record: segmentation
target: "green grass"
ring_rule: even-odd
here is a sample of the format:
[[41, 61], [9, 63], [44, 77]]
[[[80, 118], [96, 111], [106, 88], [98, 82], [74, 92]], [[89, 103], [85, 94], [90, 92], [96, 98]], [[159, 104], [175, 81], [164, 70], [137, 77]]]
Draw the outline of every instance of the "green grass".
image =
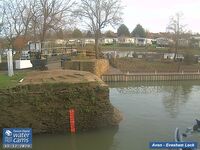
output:
[[198, 63], [189, 65], [183, 62], [182, 63], [170, 61], [149, 61], [142, 59], [124, 58], [118, 58], [120, 59], [115, 59], [113, 63], [114, 66], [119, 69], [123, 72], [138, 72], [142, 73], [147, 72], [152, 72], [152, 73], [156, 71], [159, 72], [183, 72], [181, 71], [188, 72], [198, 72], [199, 69], [200, 71], [200, 64]]
[[[141, 47], [133, 45], [127, 44], [122, 45], [118, 44], [118, 45], [116, 44], [114, 45], [100, 45], [99, 47], [101, 51], [114, 51], [112, 50], [121, 51], [127, 51], [144, 52], [163, 52], [161, 53], [166, 52], [166, 53], [169, 52], [173, 52], [175, 51], [174, 48], [155, 48], [155, 46], [154, 45], [145, 47]], [[184, 48], [179, 48], [178, 52], [180, 53], [189, 52], [194, 55], [200, 55], [200, 49]], [[82, 47], [77, 47], [78, 49], [89, 50], [94, 50], [94, 45], [87, 45], [86, 47], [80, 48]]]
[[0, 89], [4, 89], [8, 88], [15, 87], [19, 81], [19, 79], [20, 81], [23, 77], [24, 79], [25, 73], [16, 73], [14, 76], [10, 77], [6, 74], [4, 73], [0, 73]]

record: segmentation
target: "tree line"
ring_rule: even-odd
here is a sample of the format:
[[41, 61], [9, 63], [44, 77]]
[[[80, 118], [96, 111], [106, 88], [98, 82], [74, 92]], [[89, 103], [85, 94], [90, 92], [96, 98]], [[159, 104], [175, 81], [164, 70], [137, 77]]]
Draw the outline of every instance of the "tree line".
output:
[[[93, 34], [95, 39], [95, 46], [96, 56], [98, 59], [98, 40], [100, 36], [102, 29], [109, 25], [114, 27], [119, 24], [122, 20], [121, 16], [123, 7], [120, 0], [81, 0], [77, 1], [73, 0], [5, 0], [0, 2], [0, 11], [1, 15], [0, 22], [0, 29], [1, 37], [5, 38], [10, 48], [14, 47], [14, 43], [27, 43], [23, 41], [30, 40], [44, 42], [48, 33], [52, 33], [55, 32], [61, 35], [63, 30], [70, 28], [74, 25], [76, 25], [78, 21], [85, 25]], [[21, 39], [17, 42], [14, 41], [19, 37]], [[80, 34], [78, 32], [73, 34]]]
[[123, 24], [118, 28], [117, 33], [118, 37], [124, 36], [125, 37], [131, 37], [129, 36], [134, 37], [144, 37], [142, 38], [146, 37], [146, 32], [144, 28], [139, 24], [137, 25], [131, 33], [130, 32], [127, 26]]
[[[71, 28], [79, 24], [89, 30], [86, 36], [95, 38], [95, 46], [96, 58], [100, 57], [99, 56], [99, 39], [102, 33], [102, 29], [108, 26], [117, 27], [115, 26], [121, 25], [120, 26], [117, 31], [117, 37], [123, 36], [146, 37], [147, 33], [143, 27], [139, 24], [135, 27], [135, 29], [130, 33], [128, 28], [124, 24], [120, 25], [121, 24], [122, 20], [122, 13], [123, 7], [120, 0], [78, 0], [80, 1], [72, 0], [4, 0], [0, 0], [0, 38], [6, 39], [7, 44], [9, 48], [13, 48], [14, 46], [20, 49], [20, 48], [25, 46], [28, 40], [44, 42], [46, 38], [52, 35], [56, 35], [57, 37], [61, 37]], [[181, 18], [181, 15], [177, 13], [174, 17], [170, 18], [170, 22], [168, 26], [168, 30], [173, 33], [174, 37], [174, 41], [176, 41], [176, 51], [178, 48], [178, 40], [183, 31], [184, 27], [180, 22]], [[71, 33], [73, 37], [79, 37], [83, 36], [82, 31], [76, 29]], [[112, 37], [113, 33], [109, 30], [105, 35]]]

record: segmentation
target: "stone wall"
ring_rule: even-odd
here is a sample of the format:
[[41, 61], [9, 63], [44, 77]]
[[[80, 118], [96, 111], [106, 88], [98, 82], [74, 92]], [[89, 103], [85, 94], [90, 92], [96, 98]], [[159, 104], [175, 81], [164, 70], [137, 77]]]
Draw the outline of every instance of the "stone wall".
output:
[[98, 59], [100, 60], [94, 59], [90, 60], [76, 60], [68, 61], [64, 62], [63, 67], [65, 69], [77, 70], [84, 71], [88, 71], [100, 77], [103, 74], [107, 71], [108, 71], [109, 67], [109, 63], [108, 60], [104, 59]]
[[[32, 77], [28, 77], [24, 79], [23, 83], [11, 89], [0, 89], [0, 135], [3, 128], [10, 128], [19, 127], [23, 128], [28, 127], [33, 129], [33, 133], [69, 133], [70, 129], [69, 116], [69, 109], [74, 107], [75, 111], [75, 125], [78, 131], [85, 131], [93, 129], [116, 126], [118, 125], [122, 118], [120, 112], [115, 108], [111, 105], [109, 98], [109, 87], [102, 82], [100, 82], [81, 80], [82, 82], [79, 83], [78, 76], [82, 77], [83, 76], [89, 77], [91, 73], [84, 73], [86, 74], [76, 72], [72, 75], [66, 76], [62, 75], [70, 71], [68, 70], [64, 71], [60, 71], [60, 75], [55, 70], [54, 73], [46, 71], [47, 72], [36, 72], [34, 75], [32, 72]], [[78, 82], [71, 83], [67, 83], [65, 80], [71, 81], [71, 77]], [[47, 78], [40, 80], [38, 76], [44, 77], [44, 73]], [[45, 82], [40, 84], [39, 81]], [[51, 78], [53, 80], [49, 82]], [[31, 82], [36, 81], [33, 83]]]

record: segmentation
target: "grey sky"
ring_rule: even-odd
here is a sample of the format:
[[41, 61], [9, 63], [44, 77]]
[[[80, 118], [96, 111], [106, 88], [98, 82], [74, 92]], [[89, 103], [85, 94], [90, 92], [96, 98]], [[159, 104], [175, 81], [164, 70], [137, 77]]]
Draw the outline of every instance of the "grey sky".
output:
[[123, 12], [123, 16], [124, 24], [129, 28], [130, 32], [131, 32], [138, 23], [142, 25], [143, 27], [151, 32], [164, 32], [166, 31], [166, 27], [169, 22], [170, 15], [171, 16], [172, 16], [177, 12], [182, 12], [184, 15], [182, 20], [182, 24], [187, 24], [186, 28], [188, 29], [186, 30], [190, 30], [193, 32], [199, 32], [200, 34], [200, 0], [122, 0], [122, 5], [126, 7], [124, 8]]

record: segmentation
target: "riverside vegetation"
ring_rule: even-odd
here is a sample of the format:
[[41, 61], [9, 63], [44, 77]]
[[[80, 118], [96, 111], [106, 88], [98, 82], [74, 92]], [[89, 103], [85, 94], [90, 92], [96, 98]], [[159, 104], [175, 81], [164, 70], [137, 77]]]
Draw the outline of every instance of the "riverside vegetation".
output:
[[[93, 74], [87, 73], [75, 72], [76, 75], [69, 75], [67, 71], [60, 70], [51, 72], [51, 71], [31, 73], [25, 77], [24, 81], [16, 86], [11, 88], [5, 88], [0, 90], [0, 129], [7, 127], [29, 127], [33, 129], [33, 133], [69, 133], [70, 129], [69, 124], [69, 109], [74, 107], [75, 111], [75, 121], [76, 127], [78, 131], [83, 131], [108, 127], [117, 126], [122, 118], [120, 112], [115, 108], [111, 105], [109, 98], [109, 90], [107, 85], [103, 84], [103, 82], [99, 80], [95, 81], [81, 79], [81, 83], [77, 78], [76, 81], [69, 78], [75, 78], [79, 76], [87, 78], [97, 78]], [[38, 76], [41, 77], [41, 82], [37, 82]], [[46, 80], [48, 76], [51, 81]], [[62, 80], [58, 80], [58, 79], [62, 77]], [[34, 83], [30, 82], [34, 79]]]

